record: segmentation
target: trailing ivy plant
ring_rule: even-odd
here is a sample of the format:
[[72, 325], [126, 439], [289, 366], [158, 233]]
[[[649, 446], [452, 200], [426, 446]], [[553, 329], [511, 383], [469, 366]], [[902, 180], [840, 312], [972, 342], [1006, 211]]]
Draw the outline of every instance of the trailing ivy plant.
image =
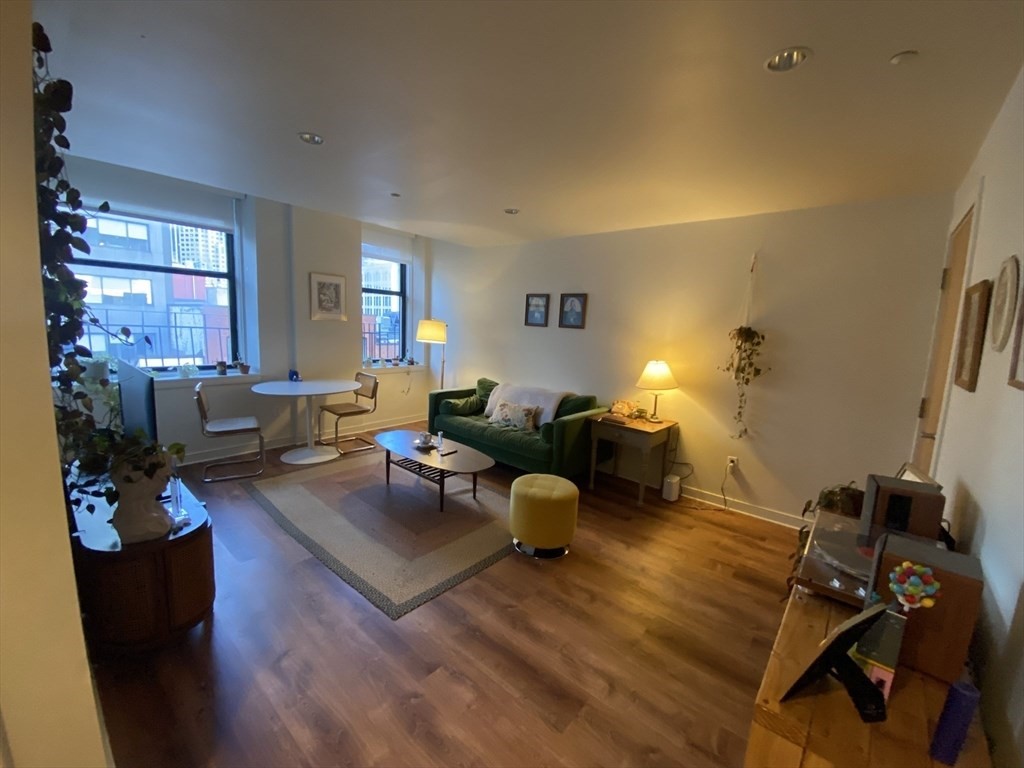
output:
[[764, 334], [749, 326], [743, 325], [729, 331], [729, 337], [733, 344], [733, 348], [724, 370], [732, 374], [737, 390], [737, 407], [733, 418], [737, 425], [737, 433], [731, 436], [738, 439], [748, 434], [748, 429], [744, 417], [747, 401], [747, 387], [755, 379], [768, 370], [759, 367], [757, 359], [761, 352], [761, 348], [765, 338]]
[[[166, 449], [137, 435], [124, 435], [115, 408], [101, 423], [97, 423], [92, 395], [81, 381], [85, 363], [94, 358], [89, 348], [81, 344], [88, 323], [124, 343], [132, 343], [132, 331], [125, 326], [113, 332], [104, 326], [86, 303], [87, 283], [76, 277], [71, 267], [77, 252], [88, 254], [91, 247], [82, 236], [88, 227], [81, 194], [68, 180], [62, 151], [70, 149], [65, 116], [72, 108], [73, 90], [70, 81], [52, 78], [47, 64], [52, 45], [41, 23], [32, 23], [35, 157], [39, 246], [49, 364], [53, 386], [56, 429], [71, 509], [81, 504], [81, 496], [104, 497], [112, 504], [118, 496], [106, 477], [112, 465], [128, 462], [151, 477], [164, 463], [164, 450], [181, 457], [184, 447], [177, 443]], [[97, 384], [105, 390], [111, 386], [109, 379], [101, 379]], [[98, 207], [102, 213], [110, 210], [106, 202]], [[95, 505], [87, 502], [86, 508], [92, 511]]]

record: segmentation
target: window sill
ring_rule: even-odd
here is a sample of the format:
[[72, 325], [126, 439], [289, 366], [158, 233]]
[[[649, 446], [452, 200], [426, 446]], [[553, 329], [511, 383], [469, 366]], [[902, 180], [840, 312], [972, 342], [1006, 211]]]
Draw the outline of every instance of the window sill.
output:
[[381, 375], [398, 374], [406, 372], [427, 371], [428, 367], [420, 363], [415, 365], [385, 366], [384, 365], [365, 367], [361, 368], [361, 372], [376, 375]]
[[154, 374], [154, 380], [155, 388], [159, 390], [194, 388], [196, 383], [201, 382], [206, 386], [222, 386], [239, 385], [250, 386], [263, 380], [262, 376], [258, 374], [242, 374], [232, 371], [225, 375], [219, 375], [212, 371], [203, 371], [190, 377], [181, 377], [175, 372], [170, 372]]

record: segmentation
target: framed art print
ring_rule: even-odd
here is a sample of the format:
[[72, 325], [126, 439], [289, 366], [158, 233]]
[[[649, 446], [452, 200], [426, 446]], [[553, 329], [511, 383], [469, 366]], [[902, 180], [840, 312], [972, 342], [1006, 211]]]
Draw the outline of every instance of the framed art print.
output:
[[548, 325], [548, 321], [550, 294], [529, 293], [526, 295], [525, 318], [525, 326], [545, 327]]
[[968, 288], [965, 293], [963, 312], [957, 346], [957, 352], [954, 383], [970, 392], [975, 392], [984, 343], [986, 324], [993, 281], [983, 280]]
[[1011, 256], [1002, 263], [993, 291], [990, 325], [990, 340], [992, 348], [997, 351], [1003, 351], [1009, 339], [1013, 328], [1016, 311], [1020, 265], [1016, 256]]
[[345, 277], [318, 273], [310, 273], [310, 314], [311, 320], [319, 320], [326, 319], [343, 321], [347, 320], [345, 305]]
[[1024, 300], [1018, 302], [1012, 351], [1008, 384], [1013, 387], [1024, 390], [1024, 352], [1022, 348], [1024, 341]]
[[561, 294], [559, 308], [559, 327], [581, 329], [585, 328], [587, 304], [587, 293], [573, 293], [571, 294]]

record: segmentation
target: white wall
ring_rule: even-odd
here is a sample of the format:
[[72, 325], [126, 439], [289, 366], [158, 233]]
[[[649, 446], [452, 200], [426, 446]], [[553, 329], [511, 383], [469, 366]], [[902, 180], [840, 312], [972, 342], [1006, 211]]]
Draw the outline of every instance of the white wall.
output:
[[[1024, 583], [1024, 392], [1007, 385], [1013, 338], [1002, 352], [994, 351], [986, 338], [976, 390], [973, 394], [955, 386], [950, 390], [935, 477], [944, 485], [955, 533], [967, 550], [981, 559], [985, 575], [984, 608], [975, 655], [981, 663], [982, 706], [995, 748], [995, 765], [1024, 765], [1024, 607], [1021, 588]], [[976, 237], [965, 283], [969, 286], [983, 279], [995, 280], [1002, 262], [1011, 255], [1024, 255], [1024, 74], [1019, 75], [971, 168], [957, 192], [949, 226], [951, 230], [975, 200], [982, 185], [981, 203], [975, 216]]]
[[5, 360], [0, 399], [0, 529], [0, 720], [4, 733], [0, 746], [2, 761], [13, 766], [99, 766], [111, 764], [83, 639], [58, 462], [47, 369], [36, 223], [30, 67], [31, 3], [15, 0], [0, 3], [0, 90], [3, 99], [0, 111], [0, 209], [0, 304], [4, 311], [0, 330], [0, 359]]
[[[855, 480], [862, 486], [868, 472], [894, 472], [909, 455], [936, 304], [950, 200], [946, 196], [842, 206], [565, 239], [514, 247], [474, 250], [434, 244], [434, 313], [442, 312], [450, 324], [449, 379], [468, 386], [480, 375], [596, 394], [602, 403], [625, 397], [650, 408], [653, 397], [634, 388], [647, 359], [666, 358], [681, 388], [660, 398], [659, 415], [681, 422], [681, 460], [694, 463], [694, 475], [684, 482], [687, 494], [718, 502], [726, 455], [738, 455], [740, 470], [725, 488], [732, 507], [792, 523], [806, 500], [827, 485]], [[731, 351], [727, 333], [741, 321], [751, 255], [759, 250], [751, 323], [767, 335], [763, 360], [772, 370], [750, 386], [747, 419], [752, 435], [732, 440], [735, 390], [729, 375], [720, 370]], [[550, 292], [555, 306], [562, 291], [590, 294], [585, 330], [560, 329], [554, 314], [547, 329], [523, 326], [525, 293]]]

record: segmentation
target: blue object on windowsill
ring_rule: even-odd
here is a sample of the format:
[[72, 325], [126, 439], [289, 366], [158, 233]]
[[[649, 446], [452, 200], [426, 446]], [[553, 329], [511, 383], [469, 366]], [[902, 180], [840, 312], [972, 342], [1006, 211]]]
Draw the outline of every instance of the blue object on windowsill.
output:
[[289, 380], [294, 382], [298, 382], [302, 381], [302, 378], [298, 371], [294, 369], [289, 369]]

